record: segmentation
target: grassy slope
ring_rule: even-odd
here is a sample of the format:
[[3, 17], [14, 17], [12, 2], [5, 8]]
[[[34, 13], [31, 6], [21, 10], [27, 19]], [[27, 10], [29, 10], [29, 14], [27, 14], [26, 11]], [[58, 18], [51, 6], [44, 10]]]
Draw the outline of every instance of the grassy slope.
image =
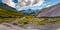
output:
[[22, 17], [23, 15], [22, 14], [18, 12], [5, 9], [0, 7], [0, 17]]
[[18, 24], [23, 25], [30, 24], [34, 24], [43, 25], [47, 25], [45, 24], [50, 23], [55, 24], [56, 23], [60, 24], [60, 18], [35, 18], [31, 16], [27, 16], [22, 20], [18, 21]]
[[1, 7], [0, 8], [0, 23], [2, 23], [9, 22], [7, 23], [14, 21], [18, 18], [20, 18], [24, 16], [24, 14], [18, 13], [20, 12], [8, 10]]

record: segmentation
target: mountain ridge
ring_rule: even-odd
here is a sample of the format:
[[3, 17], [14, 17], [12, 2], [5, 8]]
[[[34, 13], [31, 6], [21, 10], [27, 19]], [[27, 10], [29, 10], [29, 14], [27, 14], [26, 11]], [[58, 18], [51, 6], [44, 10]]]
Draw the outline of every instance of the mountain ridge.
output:
[[15, 8], [11, 7], [6, 4], [2, 3], [0, 3], [0, 7], [2, 7], [2, 8], [14, 11], [17, 11]]
[[56, 17], [60, 16], [59, 12], [60, 14], [60, 3], [59, 3], [55, 5], [44, 9], [41, 9], [43, 10], [36, 14], [38, 15], [35, 17]]
[[[6, 7], [4, 7], [4, 5], [0, 6], [0, 18], [17, 18], [17, 17], [22, 17], [22, 16], [25, 16], [19, 12], [17, 11], [12, 8], [12, 10], [11, 10], [11, 7], [7, 6], [7, 8]], [[9, 7], [10, 9], [8, 9]], [[1, 5], [1, 4], [0, 4]]]

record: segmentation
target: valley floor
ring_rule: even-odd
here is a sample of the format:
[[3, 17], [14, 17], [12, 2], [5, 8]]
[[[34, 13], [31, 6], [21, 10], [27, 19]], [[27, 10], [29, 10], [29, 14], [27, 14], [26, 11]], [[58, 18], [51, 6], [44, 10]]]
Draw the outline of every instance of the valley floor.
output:
[[[26, 17], [18, 18], [0, 18], [0, 30], [12, 30], [12, 29], [15, 30], [60, 30], [60, 18], [35, 18], [32, 16], [24, 16]], [[4, 29], [2, 29], [2, 28], [3, 28]]]

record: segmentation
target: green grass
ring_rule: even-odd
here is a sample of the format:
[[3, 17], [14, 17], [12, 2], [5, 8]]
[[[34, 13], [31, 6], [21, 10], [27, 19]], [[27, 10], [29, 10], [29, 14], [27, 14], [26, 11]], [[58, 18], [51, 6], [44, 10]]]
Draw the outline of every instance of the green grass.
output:
[[19, 18], [2, 18], [4, 19], [0, 18], [0, 23], [10, 23], [14, 21], [16, 21], [18, 25], [23, 26], [27, 24], [34, 24], [43, 25], [47, 25], [45, 24], [50, 23], [55, 24], [56, 23], [60, 24], [60, 18], [43, 18], [37, 19], [39, 18], [35, 18], [32, 16], [26, 16], [22, 17], [24, 19], [20, 20]]
[[16, 18], [2, 18], [4, 19], [0, 18], [0, 24], [3, 23], [11, 23], [11, 22], [16, 20]]
[[[18, 21], [18, 24], [22, 25], [31, 24], [35, 24], [42, 25], [46, 25], [48, 23], [52, 23], [53, 24], [57, 23], [60, 24], [60, 18], [40, 18], [40, 19], [32, 17], [33, 16], [28, 16], [26, 17], [22, 20]], [[42, 19], [43, 19], [43, 20], [42, 21]]]
[[45, 22], [41, 21], [41, 19], [38, 19], [31, 16], [27, 16], [22, 20], [18, 21], [18, 24], [22, 25], [31, 24], [36, 24], [41, 25], [45, 25]]
[[18, 18], [22, 18], [24, 16], [26, 15], [20, 13], [16, 11], [13, 11], [5, 9], [1, 7], [0, 8], [0, 23], [9, 23], [16, 20]]
[[0, 16], [3, 17], [7, 17], [5, 16], [10, 17], [21, 17], [25, 15], [20, 13], [18, 13], [20, 12], [8, 10], [1, 7], [0, 8]]

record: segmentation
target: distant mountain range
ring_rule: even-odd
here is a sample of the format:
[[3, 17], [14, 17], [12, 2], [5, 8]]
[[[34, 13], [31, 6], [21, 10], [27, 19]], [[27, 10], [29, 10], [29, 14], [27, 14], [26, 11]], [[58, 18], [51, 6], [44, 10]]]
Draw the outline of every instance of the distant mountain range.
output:
[[8, 4], [0, 3], [0, 7], [1, 7], [8, 10], [16, 11], [22, 13], [22, 14], [33, 15], [37, 12], [40, 10], [35, 10], [29, 9], [18, 11], [14, 8], [7, 5]]
[[28, 10], [24, 10], [18, 11], [24, 14], [31, 15], [35, 15], [39, 10], [40, 9], [37, 10], [27, 9]]
[[37, 17], [60, 17], [60, 3], [58, 3], [58, 4], [44, 9], [41, 9], [43, 10], [38, 13], [37, 14], [36, 18]]
[[[0, 3], [0, 9], [2, 7], [2, 8], [10, 11], [11, 10], [11, 11], [16, 11], [16, 12], [22, 13], [22, 14], [26, 14], [26, 15], [34, 15], [37, 14], [37, 16], [36, 17], [57, 17], [57, 16], [60, 16], [59, 12], [60, 13], [60, 3], [56, 5], [47, 8], [42, 9], [42, 11], [39, 10], [39, 9], [38, 10], [26, 9], [26, 10], [25, 9], [20, 11], [17, 11], [15, 8], [11, 7], [6, 4], [3, 3]], [[39, 11], [40, 11], [40, 12]], [[7, 13], [8, 13], [8, 12]], [[39, 12], [39, 13], [38, 13]]]

